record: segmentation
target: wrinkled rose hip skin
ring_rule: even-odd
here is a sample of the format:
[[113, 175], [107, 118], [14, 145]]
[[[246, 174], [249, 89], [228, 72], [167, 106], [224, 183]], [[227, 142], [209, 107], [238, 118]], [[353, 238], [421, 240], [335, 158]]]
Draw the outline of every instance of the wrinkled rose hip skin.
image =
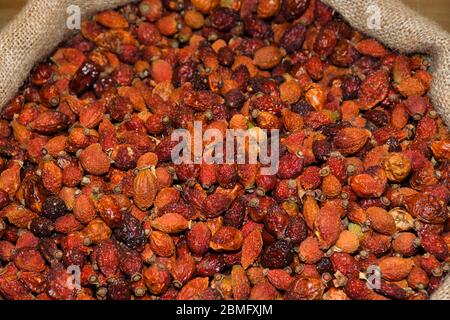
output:
[[[48, 59], [33, 68], [28, 81], [0, 113], [0, 299], [154, 300], [185, 299], [278, 299], [297, 300], [428, 299], [449, 272], [450, 225], [448, 206], [450, 198], [450, 134], [425, 94], [430, 88], [429, 60], [418, 54], [406, 56], [391, 51], [379, 42], [353, 30], [340, 16], [319, 0], [189, 0], [183, 1], [141, 0], [120, 8], [101, 12], [81, 23], [81, 31], [63, 44]], [[173, 164], [171, 154], [178, 142], [170, 139], [174, 130], [182, 128], [192, 132], [195, 121], [201, 121], [203, 128], [248, 130], [279, 129], [280, 137], [278, 171], [267, 176], [261, 173], [262, 164]], [[375, 265], [381, 269], [380, 287], [373, 290], [364, 281]], [[71, 287], [68, 269], [80, 268], [80, 288]]]

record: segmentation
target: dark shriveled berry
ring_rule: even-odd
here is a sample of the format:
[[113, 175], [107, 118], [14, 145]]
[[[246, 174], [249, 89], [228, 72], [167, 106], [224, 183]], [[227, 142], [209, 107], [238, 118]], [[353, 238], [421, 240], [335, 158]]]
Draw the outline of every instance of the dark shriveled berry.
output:
[[341, 129], [351, 127], [351, 125], [350, 123], [346, 121], [343, 121], [339, 123], [334, 123], [321, 126], [319, 129], [321, 132], [323, 134], [329, 138], [333, 138]]
[[163, 162], [165, 161], [169, 161], [171, 160], [171, 156], [172, 150], [175, 146], [177, 146], [179, 142], [171, 140], [170, 136], [161, 140], [161, 141], [157, 146], [155, 152], [157, 155], [159, 160]]
[[245, 89], [250, 78], [250, 74], [248, 68], [244, 65], [241, 64], [241, 65], [236, 68], [233, 72], [232, 75], [232, 79], [237, 82], [238, 85], [241, 90]]
[[220, 7], [212, 13], [210, 17], [211, 25], [212, 26], [220, 31], [224, 32], [228, 31], [234, 27], [239, 17], [239, 15], [235, 12], [229, 8], [224, 7]]
[[207, 288], [207, 289], [202, 292], [201, 293], [199, 299], [202, 300], [222, 300], [224, 299], [222, 294], [218, 289], [210, 287]]
[[287, 21], [291, 21], [297, 19], [305, 12], [309, 5], [309, 0], [283, 0], [281, 10], [283, 16]]
[[278, 241], [273, 243], [268, 246], [264, 251], [261, 258], [261, 265], [266, 268], [273, 269], [281, 269], [286, 267], [290, 265], [293, 260], [294, 255], [293, 254], [293, 249], [291, 245], [287, 241], [283, 240]]
[[332, 147], [331, 143], [327, 140], [315, 140], [313, 144], [313, 152], [316, 159], [320, 161], [326, 161], [326, 160], [331, 152], [332, 151]]
[[201, 73], [196, 72], [193, 77], [192, 81], [191, 81], [195, 90], [199, 91], [204, 90], [210, 90], [209, 85], [208, 78], [204, 75], [199, 74]]
[[334, 272], [333, 266], [331, 261], [329, 258], [325, 257], [324, 256], [316, 265], [317, 271], [322, 274], [323, 273], [328, 273], [333, 274]]
[[31, 82], [36, 85], [40, 86], [45, 84], [49, 81], [51, 80], [53, 73], [53, 69], [52, 69], [50, 64], [42, 64], [38, 66], [32, 71], [31, 78]]
[[224, 225], [232, 226], [236, 228], [241, 228], [244, 221], [245, 215], [245, 201], [246, 201], [244, 197], [240, 197], [232, 203], [231, 207], [227, 210], [223, 216], [224, 220]]
[[213, 276], [217, 273], [221, 273], [226, 267], [226, 264], [224, 259], [222, 255], [210, 254], [208, 254], [203, 257], [203, 259], [197, 264], [196, 268], [196, 272], [198, 276], [205, 277], [209, 277]]
[[385, 111], [377, 109], [373, 109], [366, 112], [365, 117], [368, 120], [378, 127], [382, 127], [386, 126], [389, 122], [389, 114]]
[[305, 25], [299, 24], [295, 24], [290, 27], [284, 32], [282, 37], [280, 41], [280, 46], [284, 48], [288, 53], [292, 53], [300, 49], [301, 49], [302, 46], [305, 39], [306, 29]]
[[257, 50], [263, 47], [264, 46], [264, 42], [262, 39], [258, 38], [244, 38], [238, 47], [238, 52], [243, 55], [249, 56], [253, 56]]
[[69, 268], [71, 266], [77, 266], [81, 268], [83, 267], [86, 261], [86, 254], [82, 251], [79, 249], [75, 248], [65, 251], [62, 260], [62, 262], [65, 268]]
[[254, 16], [250, 16], [244, 19], [244, 30], [246, 34], [247, 34], [251, 37], [266, 40], [270, 40], [273, 36], [273, 31], [270, 25], [264, 21]]
[[80, 96], [88, 90], [95, 84], [99, 77], [100, 73], [100, 68], [95, 62], [91, 61], [86, 61], [80, 68], [76, 74], [74, 78], [70, 83], [70, 88], [76, 95]]
[[51, 235], [54, 230], [54, 225], [53, 221], [45, 217], [41, 216], [34, 218], [30, 225], [30, 229], [36, 236], [41, 237], [47, 237]]
[[235, 57], [235, 55], [233, 51], [230, 47], [226, 46], [219, 49], [217, 56], [218, 62], [222, 65], [228, 67], [229, 67], [233, 64]]
[[308, 234], [308, 231], [306, 223], [301, 217], [297, 216], [293, 217], [291, 217], [288, 223], [285, 233], [286, 239], [290, 241], [293, 245], [299, 245], [302, 241], [306, 239]]
[[107, 291], [106, 298], [109, 300], [130, 300], [131, 298], [130, 286], [129, 283], [124, 280], [120, 279], [115, 279], [115, 280], [109, 283], [107, 287]]
[[289, 216], [286, 211], [276, 204], [269, 208], [268, 213], [264, 220], [265, 229], [272, 235], [278, 239], [283, 239], [285, 235], [286, 229], [289, 222]]
[[300, 100], [300, 101], [293, 105], [291, 110], [299, 114], [304, 117], [305, 116], [310, 112], [311, 112], [315, 111], [314, 107], [310, 104], [304, 100]]
[[399, 152], [402, 150], [401, 147], [400, 143], [395, 137], [391, 137], [386, 141], [386, 145], [389, 147], [388, 151], [391, 152]]
[[340, 67], [349, 67], [358, 59], [359, 55], [357, 51], [353, 46], [348, 40], [340, 40], [335, 47], [333, 52], [330, 58], [332, 62], [336, 65]]
[[300, 175], [303, 170], [304, 164], [304, 159], [296, 155], [289, 153], [287, 153], [280, 158], [279, 165], [278, 176], [282, 179], [291, 179], [295, 178], [299, 175]]
[[360, 79], [355, 76], [348, 75], [350, 76], [345, 76], [342, 81], [343, 99], [346, 100], [350, 100], [358, 98], [360, 83]]
[[42, 215], [45, 217], [53, 220], [64, 215], [65, 214], [67, 209], [66, 208], [64, 201], [60, 198], [56, 196], [49, 196], [44, 202], [43, 207], [43, 211]]
[[194, 77], [195, 72], [196, 72], [194, 63], [189, 62], [187, 63], [181, 64], [177, 64], [174, 69], [174, 73], [172, 81], [175, 87], [179, 87], [185, 83], [187, 82], [191, 82]]
[[105, 77], [97, 80], [95, 84], [93, 86], [94, 93], [96, 94], [96, 97], [100, 99], [104, 94], [109, 93], [114, 93], [116, 90], [117, 84], [113, 78], [109, 77]]
[[245, 96], [240, 90], [236, 89], [233, 89], [226, 93], [225, 98], [225, 102], [227, 106], [233, 109], [239, 109], [244, 104], [246, 99]]
[[58, 248], [54, 240], [50, 238], [41, 238], [39, 241], [37, 248], [44, 258], [50, 263], [58, 259], [62, 258], [62, 253]]
[[129, 214], [124, 214], [122, 220], [115, 229], [114, 234], [118, 240], [122, 242], [129, 247], [133, 249], [141, 248], [145, 243], [145, 235], [144, 230], [140, 222], [135, 218]]

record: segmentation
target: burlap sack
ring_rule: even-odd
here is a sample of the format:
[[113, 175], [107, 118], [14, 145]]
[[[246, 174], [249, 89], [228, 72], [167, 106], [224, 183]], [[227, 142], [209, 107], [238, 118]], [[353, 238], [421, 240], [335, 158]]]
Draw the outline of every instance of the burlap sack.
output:
[[[389, 47], [405, 53], [419, 52], [430, 55], [432, 63], [433, 83], [429, 95], [436, 109], [450, 126], [450, 88], [449, 84], [450, 66], [450, 35], [433, 22], [421, 16], [398, 1], [394, 0], [323, 0], [343, 16], [355, 28], [379, 40]], [[4, 106], [14, 95], [27, 77], [33, 65], [48, 55], [70, 32], [66, 26], [66, 21], [68, 16], [67, 9], [69, 5], [78, 5], [81, 9], [83, 16], [87, 16], [93, 12], [122, 5], [131, 1], [123, 0], [30, 0], [26, 6], [15, 19], [6, 26], [0, 33], [0, 107]], [[432, 299], [441, 300], [450, 300], [450, 276], [437, 292], [433, 294]], [[373, 27], [370, 20], [377, 12], [372, 10], [379, 10], [380, 18], [380, 28]]]

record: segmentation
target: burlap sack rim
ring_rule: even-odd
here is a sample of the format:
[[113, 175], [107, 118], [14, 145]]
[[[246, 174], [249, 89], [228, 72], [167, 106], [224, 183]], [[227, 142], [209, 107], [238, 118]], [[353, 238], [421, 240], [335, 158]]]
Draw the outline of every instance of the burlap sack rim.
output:
[[[448, 125], [450, 125], [450, 76], [450, 35], [436, 23], [420, 15], [399, 1], [379, 0], [366, 1], [336, 0], [323, 0], [343, 16], [352, 26], [368, 35], [377, 39], [389, 47], [405, 53], [423, 53], [432, 56], [433, 83], [429, 94], [436, 109], [441, 115]], [[65, 26], [65, 22], [67, 15], [65, 11], [68, 5], [79, 5], [84, 16], [88, 16], [97, 11], [120, 6], [133, 1], [125, 0], [31, 0], [16, 17], [3, 28], [0, 33], [0, 50], [3, 62], [0, 62], [0, 70], [6, 70], [0, 77], [0, 107], [4, 106], [13, 97], [24, 82], [33, 66], [47, 57], [61, 42], [70, 33]], [[377, 4], [382, 10], [382, 16], [398, 16], [402, 18], [394, 22], [408, 30], [412, 25], [419, 29], [423, 27], [427, 32], [410, 33], [410, 43], [404, 42], [401, 49], [398, 48], [398, 34], [391, 34], [397, 30], [395, 25], [385, 30], [368, 30], [364, 24], [367, 17], [363, 17], [368, 4]], [[430, 298], [437, 300], [450, 300], [450, 276], [441, 286]], [[388, 25], [393, 24], [393, 18], [381, 22]], [[39, 28], [43, 25], [47, 26], [46, 32], [40, 32]], [[14, 59], [21, 59], [21, 69]]]

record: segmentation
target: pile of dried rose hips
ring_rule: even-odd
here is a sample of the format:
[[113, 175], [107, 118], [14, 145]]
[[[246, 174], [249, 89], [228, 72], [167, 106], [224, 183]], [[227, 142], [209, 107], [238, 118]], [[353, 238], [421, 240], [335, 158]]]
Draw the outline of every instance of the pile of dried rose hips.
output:
[[[113, 11], [102, 12], [82, 24], [82, 31], [58, 49], [50, 59], [34, 68], [28, 82], [2, 112], [0, 123], [0, 293], [6, 299], [421, 299], [426, 299], [441, 283], [449, 269], [450, 222], [448, 218], [450, 134], [425, 95], [431, 83], [427, 60], [420, 55], [406, 56], [391, 52], [381, 44], [351, 29], [338, 15], [318, 0], [145, 0]], [[192, 129], [193, 121], [202, 121], [204, 128], [232, 129], [281, 129], [280, 164], [278, 174], [264, 177], [256, 164], [171, 164], [171, 132], [177, 128]], [[382, 272], [377, 286], [368, 287], [374, 269]]]

